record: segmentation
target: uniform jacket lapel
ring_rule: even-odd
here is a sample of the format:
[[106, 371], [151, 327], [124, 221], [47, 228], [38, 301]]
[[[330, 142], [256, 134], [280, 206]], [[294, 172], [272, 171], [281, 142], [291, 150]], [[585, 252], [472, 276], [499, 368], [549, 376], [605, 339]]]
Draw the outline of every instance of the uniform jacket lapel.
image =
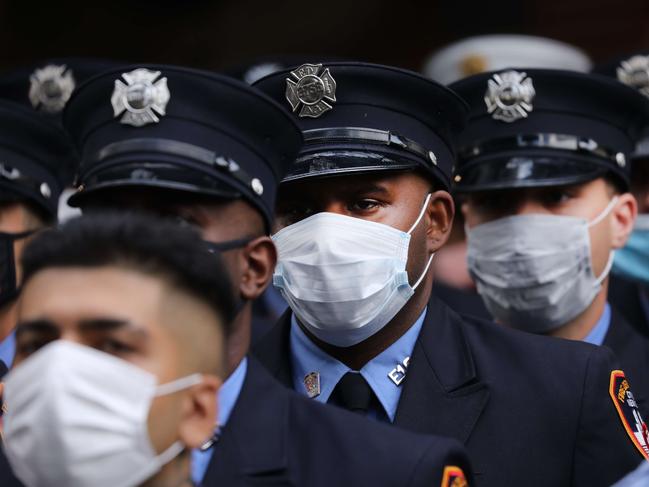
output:
[[288, 464], [289, 400], [287, 391], [271, 377], [256, 359], [249, 357], [247, 374], [238, 400], [216, 446], [202, 485], [203, 487], [229, 485], [282, 485]]
[[290, 344], [291, 312], [289, 308], [280, 318], [278, 322], [258, 343], [254, 348], [254, 354], [270, 373], [277, 380], [287, 387], [293, 389]]
[[395, 424], [417, 432], [450, 436], [466, 443], [488, 401], [489, 390], [486, 384], [481, 382], [477, 374], [470, 347], [464, 335], [461, 318], [438, 300], [433, 297], [429, 304], [425, 321], [411, 358], [395, 420]]

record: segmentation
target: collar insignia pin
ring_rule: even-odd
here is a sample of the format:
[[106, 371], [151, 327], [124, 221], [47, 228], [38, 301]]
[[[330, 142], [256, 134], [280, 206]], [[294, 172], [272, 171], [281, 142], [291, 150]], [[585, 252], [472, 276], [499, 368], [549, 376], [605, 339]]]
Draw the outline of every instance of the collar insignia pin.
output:
[[305, 376], [303, 381], [308, 397], [312, 399], [320, 395], [321, 391], [320, 384], [320, 374], [317, 372], [311, 372]]
[[406, 357], [402, 362], [397, 364], [397, 366], [388, 373], [388, 376], [393, 383], [398, 387], [402, 383], [406, 376], [408, 366], [409, 366], [410, 357]]

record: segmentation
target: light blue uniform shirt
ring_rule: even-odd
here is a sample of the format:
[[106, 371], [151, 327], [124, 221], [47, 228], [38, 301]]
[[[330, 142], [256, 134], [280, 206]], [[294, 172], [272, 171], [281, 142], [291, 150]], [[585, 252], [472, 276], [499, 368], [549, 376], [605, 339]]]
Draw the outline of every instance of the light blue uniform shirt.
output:
[[[360, 373], [367, 382], [383, 407], [385, 413], [390, 422], [394, 421], [402, 387], [397, 385], [390, 378], [389, 373], [398, 378], [404, 377], [405, 369], [403, 363], [405, 359], [411, 356], [426, 315], [426, 309], [404, 335], [360, 369]], [[293, 370], [293, 381], [294, 389], [300, 393], [308, 396], [308, 392], [304, 383], [305, 376], [313, 372], [319, 373], [320, 379], [320, 394], [313, 399], [326, 404], [338, 381], [351, 369], [322, 350], [309, 339], [299, 326], [293, 314], [291, 325], [290, 336], [290, 342]], [[381, 411], [373, 416], [380, 419], [384, 417]]]
[[0, 359], [9, 369], [12, 366], [15, 354], [15, 348], [16, 344], [15, 339], [15, 329], [0, 343]]
[[643, 461], [638, 468], [613, 485], [612, 487], [645, 487], [649, 486], [649, 462]]
[[[223, 384], [220, 389], [218, 395], [218, 424], [219, 428], [223, 428], [226, 424], [239, 396], [243, 384], [246, 376], [247, 368], [247, 358], [244, 358], [234, 371]], [[192, 463], [191, 468], [192, 478], [195, 484], [200, 484], [207, 470], [214, 448], [211, 448], [206, 451], [201, 451], [197, 449], [192, 450]]]
[[582, 341], [595, 345], [599, 346], [603, 344], [609, 329], [611, 320], [611, 309], [609, 303], [606, 303], [604, 311], [602, 315], [595, 326], [590, 332]]

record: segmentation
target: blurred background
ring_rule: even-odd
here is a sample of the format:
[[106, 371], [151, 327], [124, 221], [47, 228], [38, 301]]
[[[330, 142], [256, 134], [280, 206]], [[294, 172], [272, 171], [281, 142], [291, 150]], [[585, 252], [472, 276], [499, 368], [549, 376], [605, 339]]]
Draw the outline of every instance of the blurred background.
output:
[[467, 36], [491, 33], [516, 33], [546, 36], [573, 44], [585, 50], [597, 64], [618, 55], [649, 47], [649, 0], [496, 0], [471, 2], [458, 0], [330, 0], [322, 2], [299, 0], [269, 1], [243, 0], [122, 0], [74, 2], [54, 1], [0, 0], [0, 71], [53, 57], [103, 57], [128, 62], [163, 62], [213, 69], [228, 69], [276, 55], [318, 55], [372, 61], [420, 70], [427, 56], [437, 48]]

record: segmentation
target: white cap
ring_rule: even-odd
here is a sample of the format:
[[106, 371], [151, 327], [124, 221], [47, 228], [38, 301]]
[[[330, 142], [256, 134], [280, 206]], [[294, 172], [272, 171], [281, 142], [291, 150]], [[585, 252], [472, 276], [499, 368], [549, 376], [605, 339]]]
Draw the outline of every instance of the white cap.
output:
[[591, 71], [592, 63], [588, 55], [580, 49], [569, 44], [548, 38], [523, 35], [511, 35], [499, 34], [473, 37], [461, 40], [447, 46], [433, 53], [425, 63], [423, 71], [426, 76], [443, 84], [448, 84], [471, 75], [487, 71], [493, 71], [511, 67], [520, 68], [536, 68], [561, 69], [585, 72]]

